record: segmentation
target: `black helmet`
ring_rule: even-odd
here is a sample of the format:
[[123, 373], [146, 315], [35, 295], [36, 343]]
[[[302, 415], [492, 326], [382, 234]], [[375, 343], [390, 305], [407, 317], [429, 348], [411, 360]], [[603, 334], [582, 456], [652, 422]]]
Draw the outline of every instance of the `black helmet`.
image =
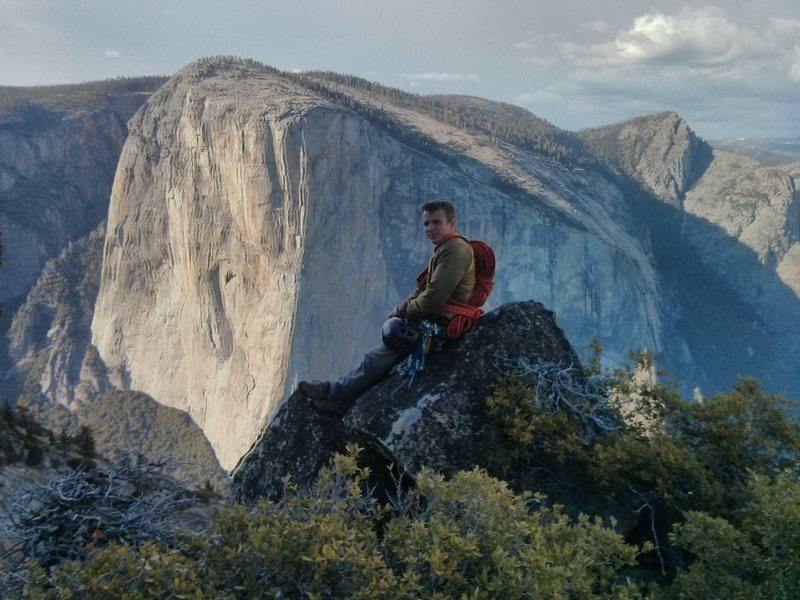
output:
[[381, 332], [381, 338], [383, 343], [392, 350], [399, 353], [410, 352], [416, 347], [420, 337], [420, 331], [418, 326], [413, 322], [403, 318], [393, 317], [384, 322]]

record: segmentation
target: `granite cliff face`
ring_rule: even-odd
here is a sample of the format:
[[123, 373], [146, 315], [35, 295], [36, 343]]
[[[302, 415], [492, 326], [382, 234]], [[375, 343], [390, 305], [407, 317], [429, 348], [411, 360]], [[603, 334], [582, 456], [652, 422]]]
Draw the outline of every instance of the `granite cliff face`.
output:
[[0, 383], [0, 397], [15, 398], [21, 394], [38, 421], [56, 432], [76, 430], [79, 425], [91, 426], [98, 453], [110, 459], [136, 458], [157, 461], [170, 461], [164, 471], [180, 480], [199, 486], [210, 480], [220, 490], [227, 486], [226, 478], [207, 439], [185, 412], [164, 406], [142, 393], [116, 390], [108, 380], [106, 367], [91, 341], [91, 324], [100, 278], [105, 227], [103, 223], [87, 236], [67, 245], [59, 255], [46, 263], [37, 282], [13, 317], [7, 338], [13, 368]]
[[[53, 404], [73, 412], [77, 411], [98, 395], [109, 389], [104, 366], [91, 342], [90, 326], [99, 284], [105, 228], [103, 223], [87, 236], [67, 245], [59, 255], [46, 263], [38, 280], [13, 318], [7, 337], [9, 354], [14, 367], [0, 383], [0, 388], [8, 398], [22, 393], [32, 405]], [[58, 431], [58, 421], [40, 416], [42, 420]]]
[[719, 389], [739, 374], [770, 373], [763, 378], [775, 388], [798, 392], [797, 368], [800, 349], [800, 194], [792, 177], [783, 167], [767, 166], [747, 157], [713, 149], [692, 133], [675, 113], [662, 113], [613, 126], [581, 132], [590, 146], [621, 179], [629, 203], [651, 240], [653, 258], [666, 294], [662, 298], [666, 342], [658, 359], [676, 373], [709, 391]]
[[[552, 310], [578, 352], [596, 334], [603, 342], [607, 362], [618, 365], [635, 346], [653, 349], [657, 363], [687, 387], [706, 393], [729, 387], [737, 374], [754, 374], [772, 388], [798, 392], [798, 219], [796, 183], [787, 173], [711, 149], [673, 112], [576, 134], [561, 131], [519, 108], [475, 98], [415, 96], [352, 78], [322, 73], [291, 75], [249, 61], [210, 58], [186, 67], [149, 98], [132, 119], [116, 170], [105, 233], [90, 234], [44, 271], [36, 288], [15, 317], [10, 343], [12, 371], [24, 372], [42, 401], [80, 411], [106, 390], [134, 390], [188, 413], [210, 439], [223, 467], [231, 468], [303, 377], [331, 378], [350, 368], [376, 339], [378, 326], [392, 306], [409, 291], [430, 250], [419, 224], [418, 203], [434, 197], [452, 198], [459, 207], [459, 230], [493, 245], [500, 265], [488, 310], [507, 302], [536, 299]], [[69, 225], [72, 204], [93, 215], [73, 240], [96, 227], [106, 213], [51, 194], [43, 205], [24, 203], [32, 176], [24, 177], [0, 169], [7, 200], [0, 208], [1, 228], [30, 227], [30, 233], [4, 233], [6, 260], [18, 281], [26, 268], [11, 265], [12, 242], [31, 257], [48, 244], [60, 249], [59, 227]], [[62, 276], [71, 290], [54, 300], [47, 291]], [[52, 225], [34, 228], [36, 211], [54, 215]], [[18, 285], [21, 302], [44, 259], [25, 285]], [[55, 161], [54, 173], [76, 172]]]
[[[58, 255], [65, 245], [88, 234], [106, 217], [109, 195], [120, 150], [127, 136], [126, 122], [146, 99], [147, 93], [136, 91], [121, 91], [104, 95], [99, 102], [49, 106], [25, 101], [20, 106], [0, 109], [0, 229], [5, 247], [4, 266], [0, 271], [0, 301], [8, 311], [16, 308], [36, 281], [46, 261]], [[77, 94], [82, 86], [72, 86], [64, 95]]]
[[[362, 114], [367, 98], [354, 94], [363, 110], [352, 110], [282, 74], [248, 63], [223, 61], [191, 65], [154, 94], [131, 122], [112, 194], [100, 289], [92, 326], [93, 339], [115, 385], [144, 391], [165, 404], [187, 410], [208, 436], [224, 467], [232, 467], [301, 376], [331, 377], [349, 368], [375, 339], [377, 327], [397, 299], [408, 292], [429, 251], [419, 226], [418, 203], [433, 196], [455, 198], [463, 216], [459, 227], [465, 234], [491, 241], [501, 265], [492, 304], [536, 296], [557, 311], [560, 322], [579, 344], [598, 332], [607, 336], [611, 353], [622, 354], [632, 345], [659, 347], [658, 282], [643, 247], [612, 218], [621, 208], [621, 194], [600, 177], [559, 166], [408, 110], [385, 109], [402, 134], [422, 136], [438, 154], [405, 143]], [[511, 192], [498, 184], [498, 173], [515, 182]]]

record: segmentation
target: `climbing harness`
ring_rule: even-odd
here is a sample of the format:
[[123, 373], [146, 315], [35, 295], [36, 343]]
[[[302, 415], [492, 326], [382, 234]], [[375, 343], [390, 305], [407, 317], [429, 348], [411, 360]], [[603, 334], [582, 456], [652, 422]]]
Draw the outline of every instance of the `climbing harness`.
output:
[[416, 346], [412, 352], [402, 361], [395, 367], [395, 371], [407, 377], [409, 387], [411, 384], [416, 374], [424, 370], [426, 358], [430, 352], [435, 337], [441, 330], [439, 324], [432, 320], [424, 320], [419, 323], [420, 335]]

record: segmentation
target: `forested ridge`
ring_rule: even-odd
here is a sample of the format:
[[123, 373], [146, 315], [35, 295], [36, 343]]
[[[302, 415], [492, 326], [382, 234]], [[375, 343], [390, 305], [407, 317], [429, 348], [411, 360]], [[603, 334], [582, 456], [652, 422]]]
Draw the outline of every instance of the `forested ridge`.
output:
[[108, 96], [137, 93], [151, 93], [168, 80], [167, 76], [144, 76], [142, 77], [124, 77], [85, 83], [39, 86], [0, 86], [0, 118], [14, 111], [35, 105], [58, 111], [70, 111], [100, 108], [106, 104]]

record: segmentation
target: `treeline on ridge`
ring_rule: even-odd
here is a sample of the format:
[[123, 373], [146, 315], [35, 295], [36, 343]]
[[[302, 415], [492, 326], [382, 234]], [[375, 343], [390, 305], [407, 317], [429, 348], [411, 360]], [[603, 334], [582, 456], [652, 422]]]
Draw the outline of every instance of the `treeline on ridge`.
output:
[[151, 93], [168, 80], [167, 76], [144, 76], [140, 77], [122, 77], [85, 83], [36, 86], [0, 86], [0, 116], [33, 104], [56, 110], [64, 111], [99, 108], [103, 106], [108, 96], [129, 93]]
[[343, 94], [338, 94], [323, 83], [328, 82], [368, 92], [377, 98], [385, 100], [399, 107], [423, 112], [446, 124], [487, 135], [494, 141], [506, 142], [526, 151], [551, 159], [570, 167], [593, 167], [596, 161], [577, 135], [560, 129], [520, 107], [509, 104], [460, 95], [422, 95], [406, 92], [355, 76], [326, 71], [309, 71], [291, 75], [300, 81], [310, 86], [315, 80], [319, 85], [312, 86], [314, 90], [327, 95], [334, 95], [339, 102], [357, 111], [361, 108], [355, 100]]

